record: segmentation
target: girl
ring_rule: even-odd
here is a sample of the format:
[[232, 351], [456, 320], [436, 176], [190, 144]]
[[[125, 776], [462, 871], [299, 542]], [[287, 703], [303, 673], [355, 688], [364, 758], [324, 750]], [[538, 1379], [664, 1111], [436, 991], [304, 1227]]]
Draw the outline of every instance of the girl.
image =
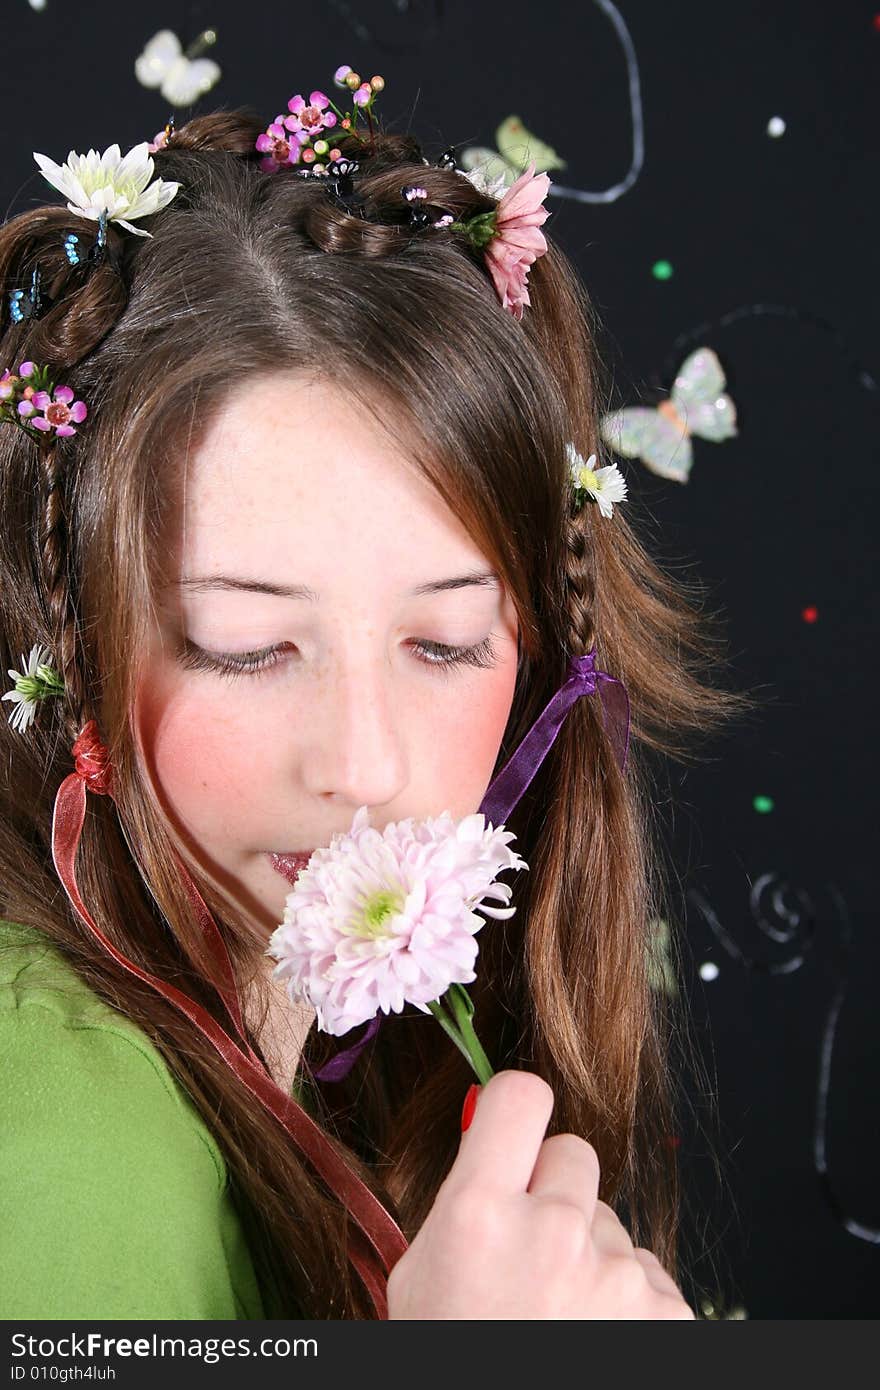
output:
[[[573, 506], [569, 460], [598, 446], [597, 320], [575, 271], [555, 244], [529, 238], [531, 282], [499, 286], [499, 266], [470, 233], [499, 203], [446, 158], [430, 166], [411, 136], [343, 134], [335, 155], [358, 160], [354, 182], [268, 171], [260, 121], [244, 109], [194, 118], [154, 150], [160, 195], [139, 236], [112, 218], [91, 225], [61, 206], [37, 206], [0, 230], [0, 279], [28, 290], [3, 306], [0, 366], [19, 405], [31, 363], [66, 383], [67, 438], [11, 426], [0, 430], [2, 665], [10, 669], [37, 643], [64, 690], [26, 714], [23, 682], [2, 732], [4, 777], [0, 840], [3, 1086], [3, 1315], [8, 1318], [366, 1318], [385, 1315], [339, 1185], [327, 1184], [278, 1116], [292, 1090], [313, 1119], [326, 1155], [403, 1235], [387, 1288], [389, 1317], [693, 1317], [677, 1286], [677, 1195], [667, 1017], [648, 984], [649, 926], [663, 903], [651, 797], [651, 754], [685, 756], [688, 740], [746, 709], [747, 699], [703, 682], [719, 651], [697, 598], [655, 566], [594, 472]], [[495, 1068], [463, 1138], [458, 1120], [471, 1076], [436, 1022], [413, 1008], [388, 1019], [342, 1078], [315, 1076], [340, 1048], [273, 978], [265, 944], [282, 915], [294, 855], [327, 843], [365, 803], [376, 827], [407, 816], [468, 815], [565, 677], [567, 660], [597, 648], [597, 664], [625, 683], [631, 711], [629, 762], [623, 772], [597, 696], [577, 700], [508, 824], [531, 871], [516, 878], [516, 916], [482, 930], [474, 998], [479, 1036]], [[76, 753], [93, 789], [75, 859], [79, 891], [106, 946], [61, 892], [52, 849], [54, 799], [87, 726], [101, 737]], [[203, 900], [230, 958], [246, 1051], [268, 1076], [260, 1096], [193, 1019], [230, 1032], [227, 979], [207, 943]]]

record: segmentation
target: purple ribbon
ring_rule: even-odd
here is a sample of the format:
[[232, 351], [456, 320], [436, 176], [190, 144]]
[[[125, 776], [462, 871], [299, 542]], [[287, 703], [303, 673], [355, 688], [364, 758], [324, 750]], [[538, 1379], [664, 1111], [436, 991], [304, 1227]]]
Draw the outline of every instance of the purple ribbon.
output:
[[[602, 706], [604, 727], [612, 743], [621, 772], [626, 773], [630, 733], [630, 706], [625, 686], [620, 680], [595, 667], [595, 648], [585, 655], [569, 658], [567, 678], [524, 737], [514, 753], [489, 786], [479, 808], [487, 823], [496, 828], [505, 823], [535, 776], [556, 738], [568, 711], [579, 698], [599, 692]], [[320, 1081], [336, 1081], [345, 1076], [360, 1053], [378, 1031], [382, 1016], [378, 1012], [367, 1024], [365, 1033], [356, 1043], [339, 1053], [314, 1074]]]
[[612, 742], [621, 771], [625, 773], [629, 744], [630, 717], [628, 696], [622, 682], [603, 671], [595, 671], [595, 649], [583, 656], [570, 658], [568, 666], [569, 675], [522, 740], [518, 748], [490, 785], [479, 808], [493, 826], [504, 824], [535, 776], [556, 738], [568, 711], [581, 696], [594, 694], [598, 688], [602, 705], [604, 726]]

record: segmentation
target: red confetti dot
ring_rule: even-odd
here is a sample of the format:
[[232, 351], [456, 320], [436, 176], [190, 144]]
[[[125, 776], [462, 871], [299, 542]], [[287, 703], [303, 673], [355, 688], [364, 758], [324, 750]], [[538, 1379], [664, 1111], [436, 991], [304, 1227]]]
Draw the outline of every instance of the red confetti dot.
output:
[[676, 1149], [680, 1146], [681, 1141], [679, 1136], [674, 1135], [666, 1135], [666, 1143], [669, 1148]]
[[873, 25], [874, 29], [880, 32], [880, 12], [873, 17]]
[[805, 622], [810, 623], [815, 623], [818, 619], [818, 609], [813, 606], [809, 606], [802, 611], [802, 617]]

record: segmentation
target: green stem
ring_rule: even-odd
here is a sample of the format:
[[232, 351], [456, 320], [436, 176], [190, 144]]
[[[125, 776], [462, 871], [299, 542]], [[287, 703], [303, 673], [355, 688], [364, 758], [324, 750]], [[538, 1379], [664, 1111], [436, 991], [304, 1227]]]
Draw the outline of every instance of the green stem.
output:
[[[328, 98], [330, 106], [340, 119], [340, 120], [346, 118], [347, 113], [341, 110], [335, 103], [332, 98]], [[342, 134], [347, 134], [351, 131], [343, 130]]]
[[[461, 991], [467, 1003], [463, 1002], [455, 993], [461, 986], [453, 985], [442, 998], [428, 1003], [428, 1008], [470, 1064], [481, 1084], [485, 1084], [494, 1073], [486, 1055], [476, 1036], [470, 1020], [468, 1005], [472, 1014], [472, 1006], [465, 991]], [[444, 1009], [444, 1003], [452, 1015], [451, 1019]]]
[[437, 1020], [469, 1062], [473, 1065], [471, 1057], [458, 1030], [445, 1014], [440, 1001], [432, 1001], [426, 1005]]
[[463, 1038], [474, 1060], [474, 1067], [483, 1084], [494, 1075], [494, 1071], [485, 1052], [480, 1043], [472, 1024], [474, 1009], [467, 991], [459, 984], [453, 984], [450, 989], [450, 1003]]

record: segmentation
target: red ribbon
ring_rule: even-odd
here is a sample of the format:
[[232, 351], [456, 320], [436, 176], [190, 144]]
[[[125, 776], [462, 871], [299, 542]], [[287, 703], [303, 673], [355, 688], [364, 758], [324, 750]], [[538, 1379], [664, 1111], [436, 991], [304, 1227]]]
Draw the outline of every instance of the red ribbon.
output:
[[171, 1001], [201, 1030], [239, 1078], [273, 1116], [277, 1118], [357, 1224], [349, 1233], [349, 1258], [368, 1291], [379, 1319], [387, 1319], [387, 1276], [408, 1245], [404, 1235], [385, 1207], [333, 1148], [325, 1134], [300, 1105], [277, 1086], [245, 1038], [232, 965], [219, 929], [183, 863], [176, 862], [214, 958], [228, 983], [220, 995], [248, 1051], [244, 1052], [202, 1006], [173, 986], [153, 976], [126, 958], [98, 928], [81, 898], [75, 874], [76, 856], [84, 821], [87, 789], [112, 797], [112, 768], [93, 719], [84, 728], [72, 747], [77, 768], [58, 786], [53, 813], [52, 854], [57, 874], [78, 916], [117, 962]]

